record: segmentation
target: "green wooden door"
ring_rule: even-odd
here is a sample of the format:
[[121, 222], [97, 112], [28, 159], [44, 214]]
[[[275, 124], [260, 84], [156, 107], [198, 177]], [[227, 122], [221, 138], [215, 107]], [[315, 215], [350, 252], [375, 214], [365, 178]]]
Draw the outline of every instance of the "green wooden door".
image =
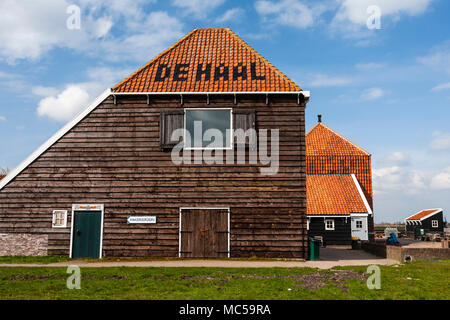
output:
[[75, 211], [74, 214], [73, 235], [72, 258], [100, 258], [101, 225], [102, 220], [101, 211]]

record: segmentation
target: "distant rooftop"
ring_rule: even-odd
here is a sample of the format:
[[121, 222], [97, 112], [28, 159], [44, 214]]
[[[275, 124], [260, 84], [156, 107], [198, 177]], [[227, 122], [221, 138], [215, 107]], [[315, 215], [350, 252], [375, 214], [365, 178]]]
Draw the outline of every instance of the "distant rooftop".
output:
[[437, 209], [429, 209], [423, 210], [405, 219], [408, 220], [422, 220], [427, 218], [435, 214], [443, 211], [443, 209], [439, 208], [435, 208]]

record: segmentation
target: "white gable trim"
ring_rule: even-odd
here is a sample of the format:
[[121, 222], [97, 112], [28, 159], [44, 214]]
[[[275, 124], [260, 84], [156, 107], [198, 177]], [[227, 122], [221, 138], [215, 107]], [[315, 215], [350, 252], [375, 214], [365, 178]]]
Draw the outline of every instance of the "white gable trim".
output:
[[353, 217], [366, 217], [370, 214], [366, 213], [350, 213], [350, 216]]
[[[434, 215], [443, 211], [443, 209], [441, 208], [437, 208], [433, 209], [425, 209], [418, 212], [406, 218], [405, 221], [408, 220], [408, 221], [423, 221], [423, 220], [428, 218]], [[407, 219], [409, 219], [414, 216], [421, 212], [426, 211], [428, 210], [434, 210], [434, 211], [423, 217], [419, 219], [413, 219], [409, 220]]]
[[368, 214], [372, 214], [373, 213], [371, 207], [370, 207], [368, 202], [364, 194], [356, 177], [355, 174], [351, 174], [352, 177], [356, 187], [363, 201], [366, 208]]
[[99, 105], [111, 94], [111, 89], [106, 89], [100, 96], [96, 98], [92, 104], [91, 104], [74, 118], [73, 120], [68, 123], [49, 139], [27, 158], [17, 167], [13, 170], [5, 177], [0, 181], [0, 191], [12, 180], [54, 144], [76, 125], [88, 115]]

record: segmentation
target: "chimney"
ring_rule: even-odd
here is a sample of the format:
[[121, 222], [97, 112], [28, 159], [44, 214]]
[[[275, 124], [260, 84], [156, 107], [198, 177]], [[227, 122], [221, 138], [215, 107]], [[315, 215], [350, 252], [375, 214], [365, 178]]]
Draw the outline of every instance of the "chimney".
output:
[[322, 121], [322, 116], [320, 113], [318, 116], [318, 122], [321, 123]]

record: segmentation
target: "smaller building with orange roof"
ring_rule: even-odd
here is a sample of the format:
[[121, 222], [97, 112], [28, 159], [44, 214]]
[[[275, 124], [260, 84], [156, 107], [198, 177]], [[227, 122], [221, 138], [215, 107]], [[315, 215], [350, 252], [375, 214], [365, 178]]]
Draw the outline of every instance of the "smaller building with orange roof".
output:
[[418, 238], [421, 234], [430, 233], [443, 233], [445, 225], [443, 215], [443, 208], [436, 208], [434, 209], [428, 209], [422, 210], [412, 215], [405, 219], [405, 226], [407, 234], [413, 235]]
[[372, 187], [371, 164], [371, 154], [326, 125], [322, 123], [320, 114], [318, 122], [306, 135], [307, 188], [307, 214], [308, 220], [307, 229], [310, 237], [321, 237], [325, 245], [350, 245], [353, 237], [365, 241], [369, 240], [373, 233]]

